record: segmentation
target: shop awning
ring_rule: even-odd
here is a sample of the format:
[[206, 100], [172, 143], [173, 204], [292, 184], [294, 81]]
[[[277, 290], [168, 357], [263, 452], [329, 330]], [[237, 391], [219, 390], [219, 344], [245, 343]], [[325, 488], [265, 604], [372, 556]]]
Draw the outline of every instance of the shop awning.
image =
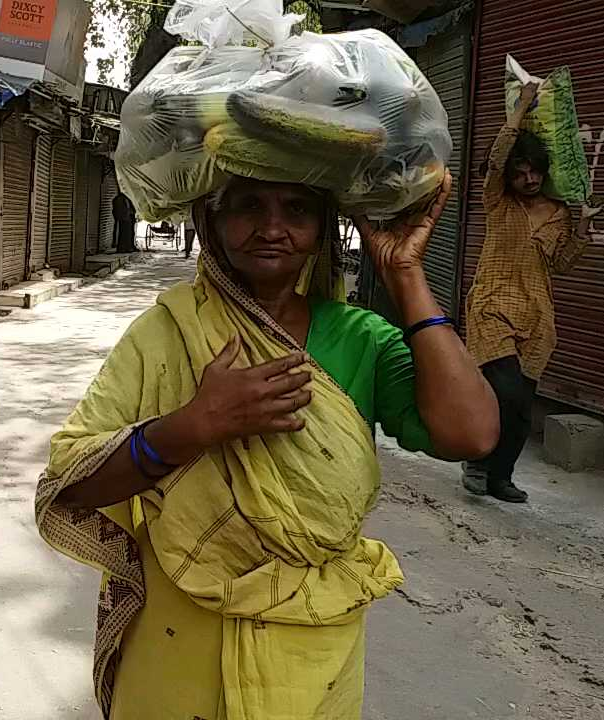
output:
[[116, 116], [108, 114], [99, 113], [95, 113], [89, 116], [90, 123], [93, 127], [95, 126], [116, 131], [119, 132], [120, 128], [120, 119]]
[[33, 79], [14, 76], [0, 71], [0, 109], [4, 108], [6, 104], [14, 98], [24, 94], [37, 81]]
[[422, 18], [439, 16], [452, 10], [459, 6], [464, 4], [464, 0], [320, 0], [324, 8], [357, 11], [366, 11], [371, 10], [387, 17], [401, 24], [406, 25], [415, 21], [421, 16]]
[[399, 28], [395, 39], [402, 48], [423, 47], [427, 43], [430, 37], [444, 32], [459, 22], [460, 18], [474, 7], [474, 0], [466, 0], [453, 9], [439, 16]]

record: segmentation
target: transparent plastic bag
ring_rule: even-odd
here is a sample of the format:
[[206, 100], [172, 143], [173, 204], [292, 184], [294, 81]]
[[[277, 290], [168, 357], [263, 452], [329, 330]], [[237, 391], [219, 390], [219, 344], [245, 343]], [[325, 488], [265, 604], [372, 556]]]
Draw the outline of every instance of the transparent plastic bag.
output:
[[545, 80], [529, 75], [512, 56], [508, 54], [506, 62], [506, 107], [508, 119], [513, 112], [523, 86], [529, 82], [538, 83], [539, 89], [536, 103], [525, 116], [522, 128], [533, 133], [543, 141], [548, 150], [550, 162], [550, 170], [543, 191], [550, 197], [570, 203], [584, 203], [592, 193], [589, 170], [581, 137], [574, 101], [570, 71], [568, 67], [561, 67], [554, 70]]
[[280, 45], [286, 41], [294, 25], [303, 18], [294, 14], [283, 15], [282, 0], [210, 0], [179, 0], [172, 7], [166, 19], [165, 30], [173, 35], [179, 35], [188, 40], [199, 42], [207, 48], [212, 49], [228, 45], [242, 45], [251, 40], [257, 40], [267, 46]]
[[[144, 218], [152, 222], [187, 213], [193, 200], [221, 186], [232, 173], [269, 181], [304, 183], [333, 191], [344, 213], [366, 212], [373, 217], [391, 217], [434, 193], [441, 182], [452, 147], [445, 112], [435, 91], [403, 50], [385, 35], [373, 29], [325, 36], [306, 32], [271, 45], [259, 41], [256, 47], [239, 46], [241, 35], [205, 23], [201, 15], [192, 23], [196, 0], [187, 0], [194, 9], [183, 17], [182, 2], [166, 26], [182, 33], [184, 23], [198, 40], [202, 35], [209, 45], [178, 47], [171, 51], [129, 96], [123, 105], [121, 137], [115, 160], [120, 184]], [[258, 13], [253, 31], [268, 39], [267, 21], [272, 0], [247, 0], [245, 12], [251, 13], [254, 1], [265, 7], [264, 21]], [[210, 39], [206, 27], [214, 28]], [[291, 21], [277, 15], [286, 25]]]

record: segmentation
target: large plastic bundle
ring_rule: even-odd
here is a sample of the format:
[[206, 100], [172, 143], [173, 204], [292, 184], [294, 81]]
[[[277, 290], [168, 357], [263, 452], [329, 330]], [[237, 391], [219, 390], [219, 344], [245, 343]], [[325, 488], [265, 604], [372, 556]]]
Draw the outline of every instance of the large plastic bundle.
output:
[[508, 117], [512, 114], [523, 85], [533, 81], [539, 85], [538, 97], [535, 106], [529, 110], [524, 119], [523, 128], [533, 133], [542, 140], [547, 147], [550, 160], [550, 171], [544, 190], [549, 197], [571, 203], [583, 203], [591, 196], [591, 186], [589, 170], [581, 138], [574, 101], [570, 71], [568, 67], [561, 67], [553, 71], [545, 80], [531, 76], [516, 62], [512, 56], [508, 55], [506, 65], [506, 105]]
[[374, 217], [390, 217], [431, 195], [440, 184], [451, 148], [447, 117], [435, 91], [407, 55], [387, 36], [374, 30], [325, 35], [310, 33], [289, 37], [290, 29], [300, 16], [283, 16], [281, 0], [248, 0], [226, 7], [226, 0], [178, 2], [171, 11], [165, 28], [202, 44], [177, 47], [164, 58], [125, 101], [122, 113], [122, 129], [116, 160], [120, 185], [146, 220], [155, 221], [187, 213], [191, 202], [222, 185], [231, 173], [263, 180], [303, 183], [334, 191], [343, 212], [363, 211]]

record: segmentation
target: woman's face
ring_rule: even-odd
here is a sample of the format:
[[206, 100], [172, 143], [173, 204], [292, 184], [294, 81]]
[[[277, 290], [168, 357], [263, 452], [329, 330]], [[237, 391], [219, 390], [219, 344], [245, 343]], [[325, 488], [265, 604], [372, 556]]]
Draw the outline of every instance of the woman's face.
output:
[[321, 196], [301, 185], [265, 182], [248, 179], [237, 179], [229, 185], [219, 209], [213, 218], [213, 227], [229, 262], [242, 279], [250, 283], [281, 281], [285, 284], [295, 282], [309, 256], [318, 252], [322, 225], [323, 204]]

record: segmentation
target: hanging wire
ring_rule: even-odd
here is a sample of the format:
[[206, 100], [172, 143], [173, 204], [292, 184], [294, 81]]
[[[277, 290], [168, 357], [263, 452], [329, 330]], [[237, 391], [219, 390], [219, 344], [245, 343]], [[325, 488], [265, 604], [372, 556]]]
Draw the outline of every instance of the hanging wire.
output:
[[251, 34], [258, 38], [261, 41], [267, 45], [267, 47], [273, 47], [273, 43], [267, 40], [255, 31], [245, 23], [233, 12], [227, 7], [226, 8], [227, 12], [243, 27]]
[[[272, 47], [273, 43], [262, 36], [245, 23], [233, 12], [227, 7], [226, 9], [229, 14], [251, 34], [259, 40], [267, 45], [267, 47]], [[173, 5], [156, 2], [150, 2], [147, 0], [121, 0], [122, 3], [127, 5], [130, 4], [154, 7], [166, 8], [169, 9], [173, 7]]]
[[174, 5], [157, 2], [150, 2], [147, 0], [120, 0], [122, 4], [128, 5], [129, 4], [148, 6], [153, 7], [157, 7], [169, 9]]

